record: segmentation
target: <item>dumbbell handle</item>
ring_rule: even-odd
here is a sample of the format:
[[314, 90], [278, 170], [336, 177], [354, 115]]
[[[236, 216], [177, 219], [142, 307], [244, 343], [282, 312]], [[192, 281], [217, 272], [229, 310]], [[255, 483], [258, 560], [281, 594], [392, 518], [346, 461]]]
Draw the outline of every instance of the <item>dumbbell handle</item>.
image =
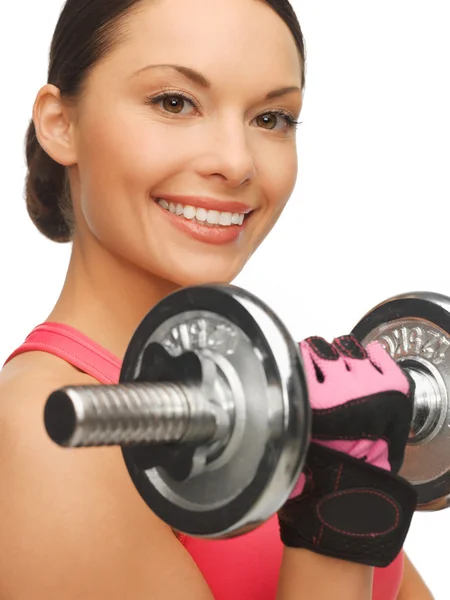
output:
[[410, 377], [413, 381], [415, 385], [414, 394], [414, 409], [409, 442], [415, 444], [422, 442], [435, 432], [442, 413], [441, 391], [435, 378], [422, 367], [419, 362], [414, 365], [406, 366], [401, 365], [403, 369]]
[[171, 443], [190, 442], [200, 445], [207, 442], [213, 438], [217, 428], [215, 415], [203, 397], [202, 392], [194, 385], [186, 385], [167, 382], [156, 383], [135, 383], [115, 385], [66, 387], [53, 392], [49, 397], [45, 406], [44, 419], [47, 432], [51, 439], [58, 444], [65, 447], [77, 447]]
[[[167, 382], [152, 383], [137, 383], [116, 385], [67, 387], [56, 391], [50, 395], [45, 408], [45, 423], [48, 434], [53, 441], [64, 447], [79, 447], [119, 445], [135, 445], [190, 442], [201, 446], [214, 438], [217, 428], [216, 418], [211, 405], [203, 396], [202, 391], [194, 385], [186, 385]], [[418, 443], [427, 437], [436, 426], [436, 419], [439, 415], [439, 392], [432, 377], [414, 367], [403, 367], [415, 383], [414, 410], [410, 442]]]

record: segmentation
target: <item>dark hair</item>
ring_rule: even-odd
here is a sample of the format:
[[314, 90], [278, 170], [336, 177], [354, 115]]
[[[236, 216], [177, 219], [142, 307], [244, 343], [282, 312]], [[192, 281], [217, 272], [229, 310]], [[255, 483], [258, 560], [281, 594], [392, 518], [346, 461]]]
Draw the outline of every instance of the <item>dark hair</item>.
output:
[[[55, 85], [61, 91], [61, 97], [67, 100], [76, 98], [80, 93], [85, 79], [95, 64], [105, 56], [118, 41], [118, 36], [122, 22], [132, 10], [137, 9], [144, 0], [66, 0], [55, 29], [50, 51], [48, 77], [48, 83]], [[43, 150], [37, 139], [34, 124], [31, 120], [26, 137], [26, 155], [28, 170], [25, 189], [27, 210], [34, 223], [40, 232], [50, 239], [57, 242], [67, 242], [72, 239], [74, 228], [74, 221], [70, 191], [66, 168], [55, 161]], [[289, 0], [264, 0], [285, 21], [294, 36], [303, 64], [303, 87], [305, 82], [305, 49], [302, 30]]]

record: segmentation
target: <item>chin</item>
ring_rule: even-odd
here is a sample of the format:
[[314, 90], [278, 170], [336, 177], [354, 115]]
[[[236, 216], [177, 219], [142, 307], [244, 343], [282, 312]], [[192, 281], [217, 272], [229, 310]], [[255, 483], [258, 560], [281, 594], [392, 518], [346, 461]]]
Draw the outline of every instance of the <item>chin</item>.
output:
[[176, 284], [181, 287], [187, 287], [204, 285], [213, 284], [229, 284], [235, 277], [230, 275], [220, 274], [214, 275], [214, 273], [192, 273], [190, 274], [185, 274], [177, 276]]
[[244, 266], [244, 264], [230, 264], [229, 262], [208, 260], [204, 257], [197, 260], [185, 260], [185, 267], [181, 269], [179, 264], [168, 273], [169, 279], [174, 282], [177, 286], [183, 287], [187, 287], [212, 284], [229, 284], [236, 278]]

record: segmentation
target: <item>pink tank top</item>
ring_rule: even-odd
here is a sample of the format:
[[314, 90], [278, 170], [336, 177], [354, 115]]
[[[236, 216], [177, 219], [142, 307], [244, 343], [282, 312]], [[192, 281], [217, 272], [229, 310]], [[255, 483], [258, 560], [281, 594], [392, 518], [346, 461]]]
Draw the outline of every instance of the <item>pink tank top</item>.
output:
[[[180, 541], [192, 557], [206, 580], [216, 600], [272, 600], [276, 598], [277, 581], [282, 558], [283, 547], [279, 538], [277, 517], [274, 516], [258, 529], [234, 539], [213, 541], [190, 538], [183, 535], [179, 536]], [[57, 323], [44, 323], [33, 330], [24, 343], [7, 360], [27, 351], [41, 351], [55, 355], [94, 378], [101, 384], [118, 383], [122, 361], [76, 330], [68, 326]], [[403, 574], [403, 552], [388, 568], [375, 568], [374, 577], [373, 600], [395, 600], [398, 595]]]

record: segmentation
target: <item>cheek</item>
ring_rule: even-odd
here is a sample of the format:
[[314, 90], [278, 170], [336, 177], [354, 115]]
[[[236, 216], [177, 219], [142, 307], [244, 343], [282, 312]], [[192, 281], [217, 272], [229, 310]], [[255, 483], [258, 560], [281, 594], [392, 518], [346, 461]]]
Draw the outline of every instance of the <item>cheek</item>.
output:
[[298, 173], [298, 158], [295, 140], [286, 140], [285, 146], [275, 148], [271, 147], [271, 152], [266, 154], [263, 161], [260, 160], [259, 173], [266, 201], [271, 212], [276, 219], [280, 215], [291, 195], [295, 187]]
[[90, 110], [85, 113], [78, 132], [78, 172], [80, 195], [80, 204], [84, 219], [92, 232], [98, 237], [105, 237], [109, 233], [115, 235], [132, 230], [136, 236], [143, 228], [147, 218], [149, 195], [152, 190], [181, 170], [184, 159], [179, 145], [173, 143], [173, 136], [167, 135], [169, 128], [162, 123], [152, 122], [141, 112], [131, 110], [101, 111]]
[[99, 186], [108, 193], [109, 197], [122, 193], [124, 189], [145, 192], [151, 187], [156, 177], [161, 178], [173, 168], [177, 158], [170, 152], [169, 143], [164, 143], [166, 135], [159, 131], [161, 125], [150, 123], [141, 118], [137, 124], [133, 119], [125, 120], [106, 118], [91, 125], [86, 123], [80, 140], [79, 161], [80, 176], [85, 183], [89, 184], [90, 190], [95, 186]]

